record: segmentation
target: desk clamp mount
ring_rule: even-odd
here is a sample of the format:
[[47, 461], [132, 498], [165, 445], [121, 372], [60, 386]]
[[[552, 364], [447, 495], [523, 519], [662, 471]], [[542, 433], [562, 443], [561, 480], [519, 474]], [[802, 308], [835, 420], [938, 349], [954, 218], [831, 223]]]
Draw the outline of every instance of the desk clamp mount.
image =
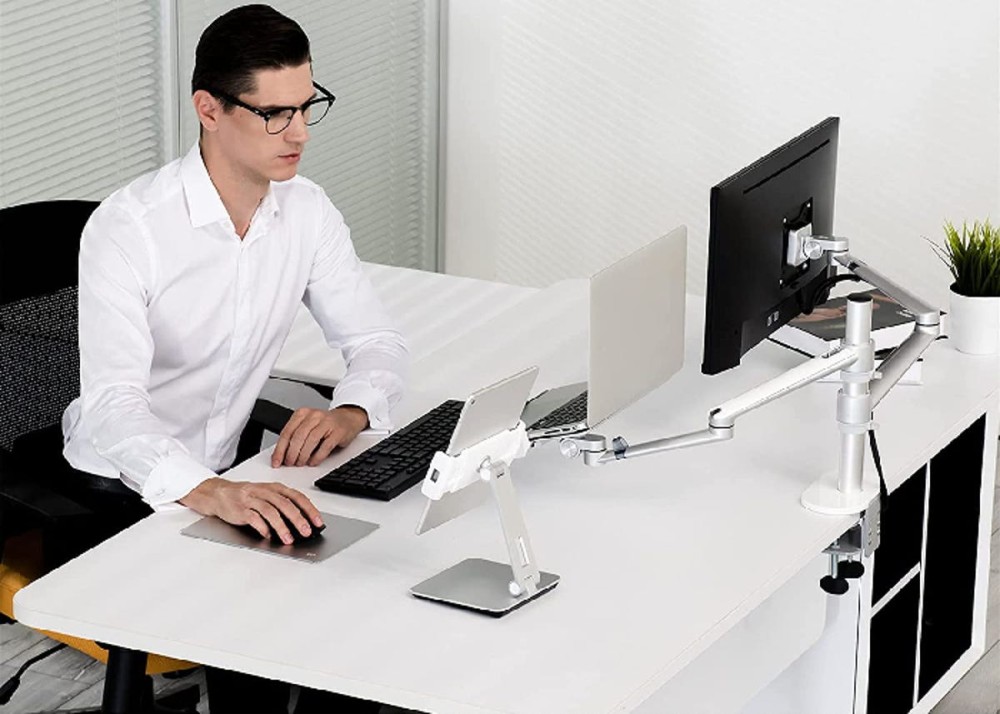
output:
[[526, 454], [530, 446], [524, 424], [520, 422], [517, 427], [489, 438], [455, 456], [439, 452], [433, 457], [422, 491], [430, 499], [439, 500], [449, 494], [472, 485], [477, 481], [488, 483], [498, 510], [510, 564], [470, 557], [411, 588], [411, 593], [415, 596], [499, 616], [519, 607], [554, 588], [559, 582], [559, 576], [538, 569], [528, 533], [510, 474], [510, 462]]
[[829, 558], [829, 574], [820, 579], [820, 586], [826, 592], [833, 595], [844, 595], [849, 589], [848, 579], [861, 579], [865, 571], [863, 558], [871, 556], [879, 545], [881, 512], [880, 499], [874, 498], [859, 522], [850, 528], [823, 551]]
[[[838, 265], [861, 280], [877, 288], [908, 310], [914, 317], [914, 331], [875, 369], [874, 346], [871, 338], [872, 300], [869, 294], [855, 294], [848, 297], [845, 335], [841, 345], [827, 353], [816, 357], [720, 405], [709, 412], [708, 429], [630, 445], [621, 436], [611, 441], [610, 449], [604, 436], [592, 433], [562, 439], [559, 446], [563, 454], [571, 458], [581, 455], [587, 465], [595, 466], [664, 451], [732, 439], [737, 417], [838, 371], [842, 385], [837, 396], [837, 419], [841, 445], [837, 480], [822, 478], [807, 488], [801, 496], [801, 504], [809, 510], [828, 515], [858, 515], [863, 530], [876, 532], [875, 539], [865, 541], [877, 545], [877, 514], [869, 519], [875, 526], [867, 525], [861, 515], [878, 507], [879, 487], [877, 478], [864, 478], [865, 438], [874, 427], [872, 419], [873, 410], [910, 367], [940, 334], [940, 312], [851, 255], [846, 239], [813, 235], [809, 224], [791, 235], [786, 262], [793, 266], [824, 258], [832, 267]], [[832, 566], [831, 577], [839, 580], [840, 572]]]

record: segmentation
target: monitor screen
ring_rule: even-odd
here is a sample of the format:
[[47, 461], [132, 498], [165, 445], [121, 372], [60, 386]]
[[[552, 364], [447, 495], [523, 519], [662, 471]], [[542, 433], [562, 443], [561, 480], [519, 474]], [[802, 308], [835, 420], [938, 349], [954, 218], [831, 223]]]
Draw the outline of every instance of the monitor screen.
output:
[[828, 255], [795, 265], [787, 258], [789, 235], [810, 225], [812, 235], [832, 236], [839, 119], [832, 116], [714, 187], [711, 192], [705, 335], [702, 372], [714, 375], [738, 365], [742, 355], [812, 304], [813, 295], [834, 272]]

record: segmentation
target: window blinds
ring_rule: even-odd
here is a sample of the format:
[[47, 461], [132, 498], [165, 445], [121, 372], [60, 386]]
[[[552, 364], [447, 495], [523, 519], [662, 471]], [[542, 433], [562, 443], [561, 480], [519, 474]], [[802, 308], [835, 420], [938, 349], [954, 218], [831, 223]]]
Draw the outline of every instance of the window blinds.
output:
[[112, 191], [136, 177], [161, 165], [165, 158], [163, 83], [163, 35], [160, 0], [47, 0], [43, 2], [0, 0], [0, 106], [4, 108], [0, 129], [0, 207], [56, 198], [103, 199]]
[[[434, 270], [437, 265], [438, 7], [437, 0], [338, 0], [327, 2], [294, 0], [271, 2], [275, 8], [297, 21], [308, 35], [312, 46], [314, 78], [338, 98], [324, 122], [310, 128], [311, 138], [303, 157], [301, 173], [322, 186], [347, 219], [359, 255], [365, 260], [399, 266]], [[198, 127], [189, 99], [195, 47], [203, 29], [218, 15], [243, 3], [223, 0], [178, 0], [179, 51], [178, 92], [181, 108], [181, 151], [185, 151], [197, 141]]]

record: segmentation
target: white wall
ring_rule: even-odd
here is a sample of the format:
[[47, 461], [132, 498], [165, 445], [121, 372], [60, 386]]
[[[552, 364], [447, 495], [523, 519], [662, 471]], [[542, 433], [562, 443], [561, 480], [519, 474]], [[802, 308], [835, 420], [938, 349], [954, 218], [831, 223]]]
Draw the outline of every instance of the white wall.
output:
[[448, 9], [445, 242], [446, 272], [538, 286], [566, 277], [587, 275], [681, 222], [690, 226], [688, 286], [696, 293], [704, 290], [710, 187], [828, 115], [841, 116], [836, 233], [852, 238], [852, 251], [924, 297], [946, 306], [948, 275], [923, 238], [938, 238], [943, 219], [1000, 217], [1000, 78], [1000, 14], [996, 0], [843, 2], [648, 0], [450, 0]]

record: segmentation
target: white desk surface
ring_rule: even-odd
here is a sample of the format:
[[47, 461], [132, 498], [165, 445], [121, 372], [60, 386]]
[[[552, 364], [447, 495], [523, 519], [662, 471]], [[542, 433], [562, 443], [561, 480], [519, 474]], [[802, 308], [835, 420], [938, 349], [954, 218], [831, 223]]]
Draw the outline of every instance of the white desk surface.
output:
[[[418, 360], [455, 338], [457, 331], [465, 331], [503, 312], [533, 293], [536, 289], [468, 278], [368, 263], [363, 263], [363, 268], [383, 302], [387, 311], [406, 338], [412, 359]], [[272, 370], [272, 376], [335, 385], [344, 374], [345, 366], [339, 351], [328, 346], [320, 328], [306, 308], [301, 305], [291, 330]]]
[[[799, 506], [799, 495], [816, 477], [836, 469], [835, 384], [815, 384], [740, 419], [731, 442], [658, 455], [593, 469], [561, 457], [554, 443], [537, 447], [512, 467], [539, 566], [563, 576], [555, 591], [499, 620], [414, 599], [408, 587], [468, 556], [506, 557], [498, 519], [488, 504], [420, 538], [413, 533], [424, 502], [417, 486], [388, 504], [321, 493], [310, 485], [315, 479], [365, 446], [355, 444], [320, 467], [272, 470], [264, 453], [231, 473], [247, 480], [283, 480], [309, 493], [321, 510], [368, 519], [382, 525], [374, 534], [321, 564], [313, 565], [187, 538], [178, 532], [198, 516], [185, 511], [154, 515], [21, 591], [15, 598], [16, 616], [26, 624], [433, 712], [502, 713], [619, 712], [638, 705], [821, 552], [853, 519], [816, 515]], [[449, 391], [454, 397], [528, 361], [541, 363], [543, 383], [583, 373], [580, 335], [541, 340], [529, 316], [538, 316], [544, 332], [560, 321], [548, 298], [562, 295], [564, 326], [573, 327], [580, 292], [563, 285], [530, 296], [515, 308], [416, 365], [417, 382], [435, 394], [413, 393], [399, 406], [401, 421], [426, 409]], [[895, 487], [980, 413], [997, 407], [998, 360], [965, 356], [938, 342], [926, 356], [923, 387], [897, 387], [878, 408], [879, 439], [890, 488]], [[747, 356], [740, 368], [715, 377], [701, 376], [701, 300], [689, 297], [686, 365], [669, 383], [603, 425], [600, 431], [637, 441], [705, 427], [709, 408], [801, 360], [783, 348], [764, 343]], [[504, 334], [505, 349], [497, 350], [486, 338]], [[509, 336], [508, 328], [519, 323], [523, 332]]]

